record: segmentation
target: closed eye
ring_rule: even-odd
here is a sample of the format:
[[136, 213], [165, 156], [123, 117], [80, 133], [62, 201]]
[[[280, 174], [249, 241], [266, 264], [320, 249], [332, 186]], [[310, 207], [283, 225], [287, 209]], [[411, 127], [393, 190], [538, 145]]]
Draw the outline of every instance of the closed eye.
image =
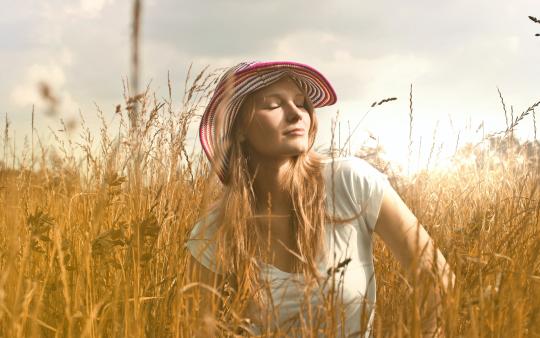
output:
[[295, 100], [295, 105], [300, 108], [305, 108], [305, 101], [302, 97], [302, 99], [299, 99]]

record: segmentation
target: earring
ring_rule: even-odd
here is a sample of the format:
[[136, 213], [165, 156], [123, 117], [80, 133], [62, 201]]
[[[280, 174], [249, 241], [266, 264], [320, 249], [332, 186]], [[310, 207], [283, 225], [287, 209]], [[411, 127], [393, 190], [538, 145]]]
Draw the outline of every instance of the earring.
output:
[[245, 136], [244, 134], [240, 134], [238, 137], [239, 142], [242, 143], [245, 141]]

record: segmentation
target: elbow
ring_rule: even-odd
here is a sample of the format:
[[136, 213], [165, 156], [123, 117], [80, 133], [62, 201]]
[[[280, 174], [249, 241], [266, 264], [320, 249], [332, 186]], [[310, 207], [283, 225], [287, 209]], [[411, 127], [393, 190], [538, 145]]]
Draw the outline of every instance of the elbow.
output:
[[445, 293], [446, 293], [454, 289], [456, 281], [456, 277], [450, 266], [446, 261], [444, 257], [441, 252], [437, 250], [437, 255], [436, 264], [429, 264], [429, 268], [426, 268], [425, 271], [430, 273], [430, 274], [434, 280], [435, 287]]
[[424, 249], [416, 256], [415, 263], [411, 264], [412, 272], [415, 277], [422, 279], [426, 278], [432, 282], [437, 288], [447, 292], [451, 290], [455, 287], [456, 277], [441, 251], [433, 245], [432, 240], [428, 240]]

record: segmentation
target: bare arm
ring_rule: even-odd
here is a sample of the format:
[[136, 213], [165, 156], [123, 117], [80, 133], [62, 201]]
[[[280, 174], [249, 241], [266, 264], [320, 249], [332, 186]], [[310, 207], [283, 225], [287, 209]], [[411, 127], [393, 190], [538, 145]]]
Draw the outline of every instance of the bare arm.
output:
[[[417, 278], [424, 274], [430, 274], [436, 270], [445, 292], [454, 285], [455, 278], [441, 252], [437, 249], [435, 254], [433, 241], [425, 229], [395, 191], [392, 187], [387, 187], [384, 192], [380, 213], [374, 231], [378, 234], [411, 277]], [[428, 299], [428, 311], [433, 314], [440, 310], [440, 290], [431, 288]], [[436, 329], [436, 317], [432, 315], [423, 321], [423, 329], [427, 332]], [[429, 311], [430, 307], [434, 311]]]

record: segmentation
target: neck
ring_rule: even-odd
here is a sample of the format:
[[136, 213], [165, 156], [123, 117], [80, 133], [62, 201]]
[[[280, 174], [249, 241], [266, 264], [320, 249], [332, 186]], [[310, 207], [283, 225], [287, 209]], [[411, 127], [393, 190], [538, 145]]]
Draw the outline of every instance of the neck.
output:
[[284, 183], [285, 175], [291, 164], [290, 158], [286, 157], [282, 158], [263, 158], [259, 156], [252, 156], [250, 163], [250, 170], [255, 176], [253, 187], [257, 203], [257, 213], [262, 214], [268, 214], [269, 211], [272, 215], [286, 215], [290, 214], [292, 207], [292, 203], [290, 199], [290, 193]]

